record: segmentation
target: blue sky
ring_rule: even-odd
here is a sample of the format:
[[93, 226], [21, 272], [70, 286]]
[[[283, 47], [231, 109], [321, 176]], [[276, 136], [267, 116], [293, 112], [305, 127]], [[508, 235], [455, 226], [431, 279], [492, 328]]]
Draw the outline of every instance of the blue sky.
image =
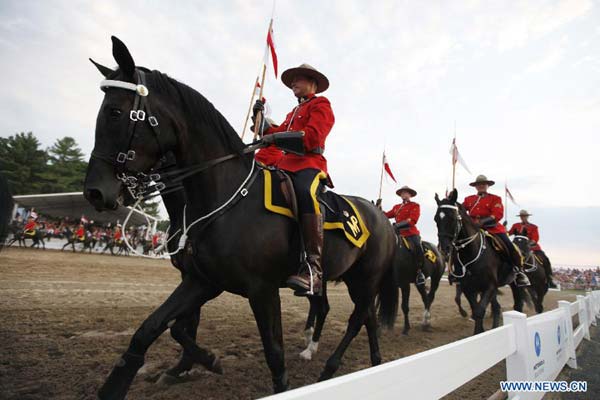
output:
[[[280, 1], [276, 4], [274, 29], [281, 70], [307, 61], [329, 77], [332, 87], [324, 94], [331, 100], [337, 122], [328, 139], [326, 155], [337, 191], [374, 199], [378, 193], [381, 154], [385, 145], [388, 159], [400, 185], [413, 185], [424, 210], [420, 225], [424, 238], [435, 242], [433, 193], [443, 193], [452, 182], [449, 149], [456, 123], [457, 144], [473, 175], [459, 168], [456, 180], [460, 199], [473, 191], [468, 185], [479, 172], [498, 182], [491, 191], [501, 195], [505, 179], [520, 206], [509, 204], [510, 223], [521, 206], [534, 214], [532, 221], [540, 226], [541, 242], [556, 263], [600, 264], [600, 188], [596, 185], [600, 124], [600, 2], [588, 0], [498, 2], [468, 1], [380, 1], [371, 3], [354, 1]], [[95, 117], [103, 96], [97, 87], [101, 77], [87, 60], [88, 56], [113, 67], [109, 35], [119, 36], [128, 46], [138, 64], [165, 72], [193, 87], [209, 98], [239, 132], [242, 126], [252, 85], [261, 65], [265, 36], [272, 6], [272, 1], [84, 2], [50, 1], [1, 1], [0, 6], [0, 70], [4, 84], [0, 96], [0, 135], [7, 136], [23, 131], [33, 131], [46, 147], [62, 135], [74, 136], [88, 155], [92, 147]], [[273, 118], [280, 121], [295, 103], [292, 94], [269, 71], [264, 93], [271, 104]], [[383, 204], [389, 209], [397, 199], [394, 182], [384, 183]]]

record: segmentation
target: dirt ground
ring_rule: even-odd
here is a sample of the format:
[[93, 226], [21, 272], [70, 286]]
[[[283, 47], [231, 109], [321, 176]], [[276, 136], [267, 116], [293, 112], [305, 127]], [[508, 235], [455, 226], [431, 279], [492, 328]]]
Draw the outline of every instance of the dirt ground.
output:
[[[92, 399], [116, 360], [125, 349], [134, 331], [154, 308], [164, 301], [179, 282], [180, 275], [168, 262], [130, 257], [117, 257], [10, 248], [0, 253], [0, 399]], [[271, 394], [270, 374], [263, 357], [262, 346], [250, 307], [245, 299], [231, 294], [224, 294], [203, 307], [198, 342], [220, 355], [225, 374], [219, 377], [200, 368], [192, 371], [184, 382], [176, 385], [159, 385], [154, 382], [160, 372], [174, 364], [179, 356], [179, 347], [166, 332], [151, 348], [146, 357], [146, 363], [134, 381], [128, 399], [173, 399], [177, 398], [236, 399], [257, 398]], [[281, 290], [286, 360], [291, 386], [298, 387], [315, 382], [327, 358], [341, 339], [352, 307], [345, 285], [329, 288], [331, 308], [317, 355], [308, 363], [297, 356], [304, 348], [303, 329], [309, 303], [285, 290]], [[470, 336], [474, 322], [460, 317], [453, 301], [454, 288], [442, 282], [432, 309], [432, 330], [425, 332], [420, 329], [423, 307], [417, 292], [413, 290], [411, 298], [411, 322], [413, 328], [408, 336], [403, 336], [401, 315], [394, 331], [383, 333], [379, 342], [384, 363]], [[498, 382], [505, 377], [504, 364], [500, 363], [449, 395], [448, 399], [485, 399], [498, 389]], [[364, 328], [347, 351], [337, 376], [369, 367], [368, 342]], [[555, 308], [559, 299], [575, 300], [574, 295], [551, 291], [545, 301], [546, 310]], [[512, 308], [510, 292], [499, 298], [504, 311]], [[424, 376], [424, 386], [436, 377]], [[486, 327], [491, 327], [491, 319], [486, 319]]]

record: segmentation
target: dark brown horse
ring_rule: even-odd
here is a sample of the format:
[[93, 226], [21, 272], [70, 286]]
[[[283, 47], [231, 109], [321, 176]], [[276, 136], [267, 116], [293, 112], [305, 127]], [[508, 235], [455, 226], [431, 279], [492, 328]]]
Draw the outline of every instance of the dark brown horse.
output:
[[527, 232], [525, 230], [522, 235], [514, 235], [513, 242], [519, 249], [524, 258], [523, 268], [531, 283], [528, 290], [534, 304], [537, 313], [543, 313], [543, 301], [545, 296], [548, 291], [548, 279], [544, 265], [545, 260], [538, 258], [531, 247], [530, 240], [527, 236]]
[[525, 291], [514, 284], [514, 273], [512, 268], [501, 255], [497, 253], [479, 227], [475, 224], [461, 204], [457, 202], [458, 193], [455, 188], [447, 198], [440, 200], [436, 193], [435, 197], [438, 207], [434, 218], [437, 225], [441, 251], [449, 256], [453, 265], [460, 268], [460, 274], [456, 277], [460, 282], [460, 287], [469, 302], [472, 312], [472, 317], [475, 322], [474, 335], [484, 331], [483, 320], [487, 306], [491, 303], [493, 320], [493, 327], [499, 326], [501, 309], [496, 297], [500, 286], [510, 284], [514, 300], [514, 309], [522, 312], [523, 302], [530, 300]]
[[[97, 118], [95, 146], [89, 163], [84, 190], [86, 198], [98, 210], [115, 209], [133, 178], [147, 176], [170, 150], [175, 154], [178, 176], [183, 184], [188, 205], [182, 212], [185, 229], [179, 244], [193, 261], [192, 268], [172, 294], [139, 328], [99, 392], [101, 399], [123, 399], [143, 360], [147, 349], [166, 329], [184, 321], [218, 290], [225, 290], [248, 298], [262, 339], [266, 360], [271, 371], [274, 390], [280, 392], [289, 388], [284, 359], [279, 290], [289, 276], [297, 271], [300, 249], [297, 224], [288, 218], [267, 212], [263, 204], [263, 175], [258, 173], [253, 157], [221, 114], [199, 93], [159, 72], [136, 67], [126, 46], [113, 36], [113, 54], [120, 69], [112, 71], [105, 67], [100, 68], [108, 79], [101, 84], [106, 93]], [[344, 281], [355, 304], [345, 335], [323, 370], [320, 380], [330, 378], [338, 370], [343, 353], [364, 324], [368, 332], [372, 365], [381, 363], [378, 345], [375, 297], [379, 297], [379, 317], [384, 326], [392, 326], [397, 314], [398, 294], [393, 279], [394, 232], [383, 214], [368, 201], [350, 196], [371, 233], [365, 245], [360, 249], [349, 243], [341, 232], [327, 231], [323, 254], [326, 279]]]
[[[431, 252], [431, 258], [425, 257], [425, 261], [423, 267], [423, 272], [426, 277], [430, 278], [430, 284], [429, 289], [424, 285], [415, 285], [421, 297], [425, 309], [423, 317], [422, 328], [425, 330], [430, 328], [431, 322], [431, 313], [430, 308], [433, 303], [437, 289], [445, 268], [444, 260], [436, 246], [429, 242], [423, 241], [423, 248], [426, 253]], [[397, 283], [401, 290], [402, 296], [401, 306], [404, 316], [404, 323], [403, 334], [408, 334], [410, 329], [409, 314], [409, 301], [411, 288], [411, 284], [415, 284], [417, 272], [417, 265], [413, 253], [400, 243], [396, 252], [395, 271]]]

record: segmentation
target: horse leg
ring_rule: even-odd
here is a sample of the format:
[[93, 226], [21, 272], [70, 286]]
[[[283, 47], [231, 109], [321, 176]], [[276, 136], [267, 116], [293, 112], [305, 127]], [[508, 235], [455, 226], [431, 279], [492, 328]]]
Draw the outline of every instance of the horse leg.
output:
[[458, 306], [459, 312], [463, 318], [467, 318], [468, 314], [462, 307], [461, 300], [462, 291], [461, 287], [459, 283], [456, 284], [455, 295], [455, 302]]
[[[483, 322], [482, 318], [478, 319], [476, 317], [476, 311], [478, 307], [477, 293], [469, 291], [470, 292], [463, 292], [469, 303], [471, 308], [471, 317], [475, 323], [474, 334], [479, 333], [483, 331]], [[486, 313], [484, 309], [483, 314]], [[480, 314], [482, 313], [478, 313], [478, 315]]]
[[191, 312], [203, 294], [203, 287], [196, 281], [192, 279], [184, 279], [177, 287], [164, 303], [147, 318], [133, 336], [127, 350], [118, 360], [107, 379], [98, 392], [98, 398], [115, 400], [124, 398], [138, 370], [144, 363], [144, 355], [152, 343], [180, 316]]
[[300, 357], [305, 360], [311, 360], [313, 355], [318, 351], [318, 345], [326, 317], [330, 309], [326, 292], [327, 285], [325, 283], [322, 288], [322, 295], [318, 297], [311, 297], [310, 300], [312, 309], [314, 303], [316, 322], [314, 331], [307, 344], [307, 348], [302, 352], [300, 353]]
[[374, 366], [381, 364], [381, 357], [379, 349], [378, 341], [377, 328], [377, 321], [376, 314], [374, 306], [370, 306], [368, 314], [365, 324], [367, 331], [369, 343], [371, 361], [371, 365]]
[[324, 369], [319, 377], [319, 381], [330, 379], [339, 368], [341, 363], [341, 360], [350, 343], [359, 332], [367, 317], [369, 305], [362, 302], [356, 302], [355, 307], [349, 319], [345, 335], [332, 355], [327, 361]]
[[476, 322], [475, 330], [474, 334], [481, 333], [485, 331], [483, 323], [484, 318], [487, 307], [497, 288], [490, 286], [482, 293], [479, 302], [473, 310], [473, 317]]
[[522, 295], [519, 289], [514, 282], [510, 284], [510, 285], [513, 296], [514, 304], [513, 308], [514, 310], [519, 312], [523, 312], [523, 305], [524, 299], [523, 301]]
[[409, 314], [409, 302], [411, 287], [409, 281], [401, 285], [402, 300], [401, 305], [404, 317], [404, 326], [402, 334], [407, 336], [410, 329]]
[[249, 296], [249, 300], [262, 340], [266, 361], [272, 375], [273, 387], [275, 393], [279, 393], [287, 390], [288, 386], [288, 379], [285, 367], [280, 305], [279, 288], [273, 288], [270, 290], [262, 288], [255, 293]]
[[182, 346], [184, 350], [180, 359], [177, 365], [171, 369], [167, 370], [165, 374], [171, 377], [178, 377], [182, 372], [189, 371], [193, 367], [194, 363], [199, 363], [208, 370], [217, 373], [222, 374], [222, 370], [219, 359], [210, 351], [199, 347], [196, 343], [197, 331], [200, 320], [201, 308], [206, 302], [215, 298], [221, 294], [223, 290], [217, 289], [207, 289], [206, 295], [201, 300], [201, 302], [195, 310], [188, 315], [178, 319], [174, 325], [170, 328], [171, 336]]
[[428, 294], [427, 290], [425, 286], [426, 285], [416, 285], [417, 290], [418, 290], [422, 300], [424, 307], [424, 311], [422, 324], [422, 328], [423, 330], [427, 330], [429, 328], [430, 324], [430, 314], [429, 310], [430, 306]]
[[497, 290], [495, 290], [490, 299], [492, 312], [493, 319], [493, 323], [492, 328], [496, 328], [500, 325], [500, 321], [501, 307], [497, 299]]
[[317, 311], [318, 306], [317, 303], [317, 297], [311, 296], [308, 297], [309, 303], [309, 311], [305, 325], [304, 334], [305, 341], [305, 345], [308, 345], [312, 339], [314, 332], [314, 328]]

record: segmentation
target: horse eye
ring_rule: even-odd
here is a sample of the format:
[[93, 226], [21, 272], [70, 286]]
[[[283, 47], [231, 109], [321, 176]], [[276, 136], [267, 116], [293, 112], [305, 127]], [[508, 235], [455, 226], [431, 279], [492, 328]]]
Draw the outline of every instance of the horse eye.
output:
[[122, 113], [123, 112], [119, 109], [117, 108], [113, 108], [111, 109], [110, 110], [110, 117], [115, 119], [120, 117]]

